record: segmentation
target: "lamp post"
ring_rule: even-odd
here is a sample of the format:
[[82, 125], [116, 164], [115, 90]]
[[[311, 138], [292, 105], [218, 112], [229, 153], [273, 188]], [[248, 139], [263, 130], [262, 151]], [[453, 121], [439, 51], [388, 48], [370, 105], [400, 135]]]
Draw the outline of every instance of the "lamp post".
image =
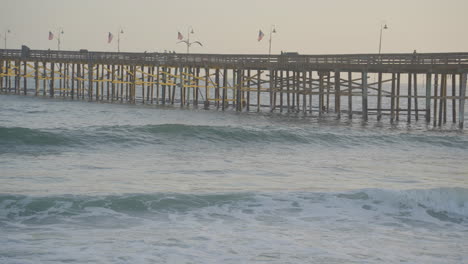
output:
[[379, 49], [379, 55], [381, 54], [382, 40], [383, 30], [384, 30], [388, 29], [387, 24], [383, 24], [382, 22], [380, 29], [380, 34]]
[[7, 49], [7, 34], [11, 33], [10, 29], [6, 29], [8, 30], [5, 30], [4, 37], [4, 48]]
[[60, 28], [57, 33], [57, 43], [58, 51], [60, 51], [61, 39], [61, 35], [65, 34], [64, 33], [63, 28]]
[[190, 35], [195, 33], [194, 32], [194, 31], [192, 26], [190, 26], [187, 30], [187, 39], [188, 43], [187, 48], [187, 54], [191, 53], [190, 52], [190, 45], [191, 47], [190, 40]]
[[270, 30], [269, 43], [269, 57], [271, 54], [272, 38], [273, 33], [276, 33], [276, 29], [275, 25], [272, 25]]
[[181, 41], [177, 42], [177, 44], [181, 43], [185, 43], [187, 47], [187, 54], [191, 53], [190, 52], [190, 48], [192, 44], [197, 44], [201, 46], [203, 46], [201, 42], [197, 41], [190, 42], [190, 35], [195, 33], [192, 26], [190, 26], [187, 30], [187, 39], [185, 40], [183, 40], [183, 36], [182, 36], [179, 31], [179, 38], [177, 38]]
[[122, 28], [121, 27], [118, 31], [118, 38], [117, 42], [118, 46], [118, 52], [120, 52], [120, 35], [124, 33], [124, 32]]

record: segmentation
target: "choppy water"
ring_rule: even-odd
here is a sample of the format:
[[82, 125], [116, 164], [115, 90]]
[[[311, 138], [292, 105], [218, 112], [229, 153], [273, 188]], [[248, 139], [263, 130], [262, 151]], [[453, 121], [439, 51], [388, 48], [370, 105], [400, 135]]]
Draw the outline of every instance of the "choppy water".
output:
[[236, 113], [172, 108], [88, 103], [15, 96], [0, 96], [0, 263], [468, 263], [468, 134], [445, 126], [442, 130], [428, 128], [421, 123], [411, 125], [363, 124], [358, 119], [347, 121], [280, 115]]

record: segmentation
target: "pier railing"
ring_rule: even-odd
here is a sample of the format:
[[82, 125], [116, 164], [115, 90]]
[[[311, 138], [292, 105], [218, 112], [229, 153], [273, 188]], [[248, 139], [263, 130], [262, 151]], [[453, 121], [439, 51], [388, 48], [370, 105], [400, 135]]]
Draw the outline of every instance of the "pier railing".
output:
[[75, 51], [31, 50], [25, 53], [21, 50], [8, 49], [0, 51], [0, 59], [26, 59], [40, 61], [60, 61], [101, 62], [105, 61], [111, 63], [134, 64], [163, 65], [165, 64], [176, 65], [188, 64], [193, 65], [213, 64], [247, 67], [286, 67], [290, 66], [323, 65], [339, 67], [344, 65], [349, 66], [370, 66], [375, 65], [386, 66], [426, 66], [430, 65], [439, 66], [461, 66], [464, 68], [468, 68], [468, 53], [416, 53], [394, 54], [351, 54], [323, 55], [300, 55], [296, 54], [268, 55], [254, 55], [242, 54], [238, 55], [228, 54], [193, 54], [159, 53], [97, 52], [88, 52], [87, 50]]

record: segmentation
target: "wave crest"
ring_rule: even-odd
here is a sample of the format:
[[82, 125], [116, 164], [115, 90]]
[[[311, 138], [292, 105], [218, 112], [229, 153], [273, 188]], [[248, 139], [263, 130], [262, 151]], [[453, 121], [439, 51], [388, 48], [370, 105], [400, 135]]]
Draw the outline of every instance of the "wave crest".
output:
[[335, 210], [330, 208], [343, 207], [357, 215], [363, 215], [364, 210], [376, 211], [380, 215], [393, 215], [396, 219], [402, 215], [411, 215], [415, 217], [436, 218], [437, 220], [458, 223], [468, 222], [468, 189], [458, 188], [439, 188], [437, 189], [396, 191], [376, 189], [362, 190], [336, 194], [330, 193], [304, 192], [296, 193], [233, 193], [211, 194], [191, 194], [169, 193], [113, 195], [105, 196], [74, 196], [70, 195], [37, 197], [16, 195], [0, 195], [0, 221], [25, 221], [40, 222], [44, 219], [54, 218], [59, 219], [88, 215], [90, 211], [104, 212], [105, 215], [152, 216], [163, 214], [211, 214], [215, 212], [223, 214], [263, 214], [267, 212], [278, 217], [289, 217], [291, 212], [298, 213], [297, 217], [312, 216], [320, 212]]

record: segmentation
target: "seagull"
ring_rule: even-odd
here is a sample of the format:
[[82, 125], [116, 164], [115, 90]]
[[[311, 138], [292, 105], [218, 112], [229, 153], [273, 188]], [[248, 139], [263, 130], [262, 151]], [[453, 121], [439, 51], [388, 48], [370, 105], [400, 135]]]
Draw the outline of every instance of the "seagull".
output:
[[177, 44], [182, 43], [184, 43], [188, 45], [189, 47], [193, 44], [197, 44], [203, 47], [202, 43], [198, 41], [190, 42], [186, 41], [188, 40], [183, 40], [178, 42], [177, 43]]

